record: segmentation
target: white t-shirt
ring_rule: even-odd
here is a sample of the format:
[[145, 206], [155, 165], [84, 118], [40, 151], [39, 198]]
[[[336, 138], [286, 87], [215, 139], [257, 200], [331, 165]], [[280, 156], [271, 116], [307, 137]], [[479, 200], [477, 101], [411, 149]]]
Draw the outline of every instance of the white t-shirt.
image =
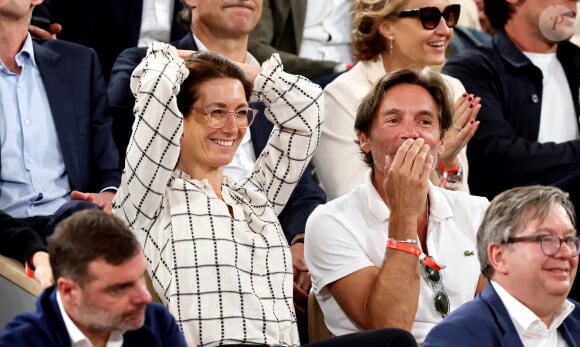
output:
[[578, 119], [575, 113], [574, 101], [562, 66], [557, 58], [556, 53], [547, 54], [523, 52], [532, 62], [536, 66], [542, 71], [543, 77], [543, 85], [541, 99], [537, 100], [532, 99], [533, 102], [541, 102], [541, 112], [539, 132], [537, 141], [541, 143], [553, 142], [558, 143], [579, 139]]
[[[349, 319], [332, 296], [326, 285], [366, 267], [372, 266], [381, 267], [385, 255], [390, 211], [372, 184], [369, 169], [365, 181], [349, 193], [318, 207], [309, 217], [306, 228], [305, 259], [312, 276], [312, 287], [323, 312], [327, 326], [334, 335], [341, 335], [362, 330], [353, 321]], [[430, 205], [427, 244], [430, 254], [438, 263], [447, 266], [441, 272], [443, 285], [449, 297], [451, 311], [455, 310], [462, 304], [474, 298], [480, 272], [476, 246], [476, 233], [488, 204], [488, 199], [469, 195], [465, 193], [440, 189], [430, 184], [429, 191]], [[435, 310], [433, 300], [434, 292], [431, 286], [421, 279], [418, 309], [411, 332], [418, 343], [422, 343], [430, 329], [442, 320], [442, 316]]]

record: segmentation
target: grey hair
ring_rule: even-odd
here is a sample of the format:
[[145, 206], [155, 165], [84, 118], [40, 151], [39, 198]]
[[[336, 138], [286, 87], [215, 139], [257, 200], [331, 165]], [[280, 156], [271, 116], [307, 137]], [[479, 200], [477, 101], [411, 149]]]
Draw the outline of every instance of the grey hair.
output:
[[570, 219], [571, 223], [575, 228], [575, 214], [574, 207], [569, 198], [569, 194], [556, 187], [535, 185], [509, 189], [496, 196], [488, 207], [485, 213], [477, 234], [477, 246], [480, 265], [482, 275], [489, 279], [495, 271], [490, 262], [487, 251], [489, 245], [494, 243], [498, 244], [505, 242], [532, 221], [543, 222], [553, 207], [558, 205], [562, 206]]

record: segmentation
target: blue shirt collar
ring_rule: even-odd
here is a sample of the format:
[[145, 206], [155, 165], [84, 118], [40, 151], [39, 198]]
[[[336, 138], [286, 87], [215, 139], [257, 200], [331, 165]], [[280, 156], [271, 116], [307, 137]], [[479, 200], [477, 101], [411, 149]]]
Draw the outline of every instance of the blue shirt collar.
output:
[[22, 48], [16, 57], [17, 62], [19, 65], [23, 65], [25, 61], [24, 60], [24, 59], [29, 60], [32, 64], [33, 67], [37, 67], [37, 66], [34, 54], [33, 42], [30, 34], [29, 32]]
[[[30, 64], [36, 68], [37, 66], [35, 59], [34, 53], [33, 42], [29, 32], [25, 41], [22, 48], [17, 54], [15, 59], [17, 64], [21, 67], [26, 64]], [[1, 60], [0, 62], [0, 71], [7, 73], [12, 73]]]

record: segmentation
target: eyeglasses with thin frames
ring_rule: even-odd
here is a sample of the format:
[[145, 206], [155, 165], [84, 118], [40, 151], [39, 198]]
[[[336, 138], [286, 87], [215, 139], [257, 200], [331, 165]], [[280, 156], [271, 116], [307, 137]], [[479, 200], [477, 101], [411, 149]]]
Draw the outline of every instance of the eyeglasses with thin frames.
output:
[[580, 238], [575, 236], [561, 237], [551, 234], [542, 234], [540, 235], [536, 235], [517, 237], [511, 237], [503, 243], [535, 242], [539, 242], [542, 252], [547, 256], [554, 256], [560, 251], [562, 243], [565, 243], [569, 249], [572, 257], [576, 257], [580, 252]]
[[442, 12], [436, 7], [426, 7], [402, 11], [397, 14], [399, 18], [419, 17], [419, 18], [424, 29], [429, 30], [435, 29], [439, 24], [442, 16], [443, 17], [448, 28], [452, 28], [456, 26], [460, 13], [460, 4], [453, 4], [446, 7]]
[[422, 275], [426, 282], [430, 284], [434, 292], [434, 306], [436, 311], [441, 314], [442, 317], [444, 317], [449, 313], [450, 309], [450, 303], [448, 295], [445, 290], [442, 283], [442, 276], [441, 271], [432, 268], [425, 264], [424, 260], [420, 260], [420, 265], [422, 269]]
[[235, 123], [238, 128], [246, 128], [250, 126], [253, 122], [258, 112], [258, 110], [251, 108], [242, 108], [232, 111], [219, 107], [210, 107], [205, 109], [203, 108], [192, 107], [192, 109], [198, 112], [202, 113], [206, 115], [208, 120], [208, 126], [211, 128], [218, 129], [223, 127], [230, 116], [234, 116]]

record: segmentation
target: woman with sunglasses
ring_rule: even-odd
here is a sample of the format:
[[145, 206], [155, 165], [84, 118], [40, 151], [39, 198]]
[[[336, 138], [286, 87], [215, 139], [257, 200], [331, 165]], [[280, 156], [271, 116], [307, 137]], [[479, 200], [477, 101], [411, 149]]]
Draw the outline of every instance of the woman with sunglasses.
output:
[[[353, 25], [353, 53], [359, 62], [349, 71], [341, 75], [325, 88], [325, 106], [327, 122], [323, 126], [321, 140], [314, 162], [318, 176], [327, 193], [329, 200], [345, 194], [362, 181], [367, 169], [362, 159], [354, 128], [354, 121], [358, 103], [372, 88], [375, 83], [386, 74], [405, 67], [425, 67], [444, 64], [445, 52], [460, 14], [460, 4], [449, 5], [447, 0], [354, 0], [352, 9]], [[432, 182], [447, 189], [468, 191], [467, 179], [468, 171], [465, 146], [474, 134], [479, 124], [475, 119], [480, 107], [479, 98], [465, 92], [463, 85], [456, 79], [442, 75], [452, 94], [451, 98], [455, 101], [453, 126], [445, 135], [444, 142], [445, 152], [441, 155], [431, 178]]]

